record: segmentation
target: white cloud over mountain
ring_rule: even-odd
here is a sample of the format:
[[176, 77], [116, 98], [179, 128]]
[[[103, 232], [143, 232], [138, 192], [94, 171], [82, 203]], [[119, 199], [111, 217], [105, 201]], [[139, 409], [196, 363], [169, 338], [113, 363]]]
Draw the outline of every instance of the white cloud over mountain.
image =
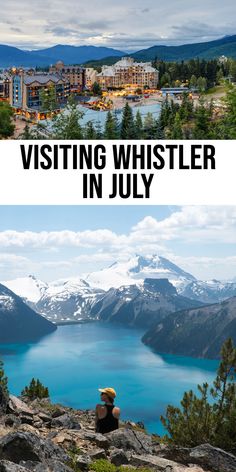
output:
[[34, 231], [4, 230], [0, 231], [0, 275], [1, 279], [10, 278], [18, 273], [36, 273], [45, 280], [83, 273], [105, 267], [118, 260], [124, 261], [134, 254], [140, 254], [144, 255], [157, 254], [166, 257], [201, 279], [205, 279], [211, 277], [228, 279], [236, 276], [236, 207], [228, 207], [185, 206], [180, 208], [173, 207], [169, 216], [156, 218], [147, 214], [129, 228], [124, 230], [121, 222], [119, 231], [113, 229], [112, 223], [103, 224], [104, 228], [99, 227], [99, 217], [94, 230], [85, 229], [80, 231], [72, 231], [68, 225], [67, 229], [52, 231]]
[[200, 0], [194, 3], [186, 0], [163, 2], [151, 0], [147, 0], [145, 4], [140, 0], [121, 0], [117, 3], [113, 0], [90, 0], [89, 8], [80, 0], [71, 0], [69, 9], [66, 0], [36, 1], [24, 0], [20, 1], [20, 9], [18, 0], [0, 0], [1, 13], [0, 24], [0, 42], [29, 48], [34, 48], [58, 44], [91, 45], [100, 45], [118, 48], [125, 50], [139, 49], [157, 44], [180, 44], [214, 39], [229, 34], [235, 34], [235, 25], [232, 20], [235, 12], [235, 3], [231, 0], [220, 1]]

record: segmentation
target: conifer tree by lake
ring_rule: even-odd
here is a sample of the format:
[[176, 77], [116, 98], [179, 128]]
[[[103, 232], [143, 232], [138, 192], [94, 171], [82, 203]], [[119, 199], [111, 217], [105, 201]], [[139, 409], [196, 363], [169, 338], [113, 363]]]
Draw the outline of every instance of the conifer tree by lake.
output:
[[228, 338], [224, 343], [221, 350], [221, 361], [218, 368], [216, 377], [211, 388], [207, 383], [198, 386], [198, 395], [191, 390], [184, 393], [180, 407], [168, 406], [165, 417], [161, 416], [161, 420], [169, 435], [166, 439], [169, 443], [187, 447], [193, 447], [204, 443], [208, 443], [228, 451], [235, 451], [236, 437], [236, 383], [235, 379], [236, 371], [236, 348], [234, 347], [232, 339]]

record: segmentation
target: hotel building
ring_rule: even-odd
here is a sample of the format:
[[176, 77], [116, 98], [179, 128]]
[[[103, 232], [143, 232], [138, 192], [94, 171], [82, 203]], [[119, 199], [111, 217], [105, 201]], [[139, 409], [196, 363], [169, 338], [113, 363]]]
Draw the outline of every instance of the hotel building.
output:
[[159, 74], [157, 70], [153, 66], [152, 68], [151, 62], [144, 63], [140, 62], [135, 62], [133, 58], [128, 57], [124, 57], [112, 66], [103, 66], [101, 73], [97, 74], [97, 81], [103, 89], [112, 88], [119, 88], [127, 85], [131, 85], [139, 88], [156, 88], [158, 83], [159, 78]]
[[82, 91], [84, 89], [86, 81], [85, 74], [85, 68], [78, 66], [71, 66], [65, 65], [62, 61], [58, 61], [56, 64], [50, 67], [49, 72], [51, 74], [55, 74], [60, 76], [67, 81], [70, 85], [70, 93], [78, 93]]
[[32, 75], [27, 75], [23, 74], [17, 74], [12, 76], [10, 84], [10, 104], [19, 112], [24, 111], [27, 116], [39, 115], [39, 113], [44, 113], [49, 110], [42, 110], [41, 93], [43, 91], [47, 92], [52, 86], [55, 91], [55, 98], [58, 105], [58, 109], [60, 109], [61, 105], [66, 102], [69, 95], [70, 86], [66, 80], [57, 76], [48, 74], [42, 75], [38, 74]]

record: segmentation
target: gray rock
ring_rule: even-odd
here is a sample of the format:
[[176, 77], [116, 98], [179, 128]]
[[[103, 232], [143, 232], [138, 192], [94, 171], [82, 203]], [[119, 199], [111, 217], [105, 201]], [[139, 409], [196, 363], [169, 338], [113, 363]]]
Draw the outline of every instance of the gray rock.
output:
[[50, 440], [40, 438], [40, 437], [32, 433], [26, 432], [18, 432], [12, 433], [0, 438], [0, 458], [11, 461], [16, 463], [20, 463], [20, 461], [29, 461], [44, 462], [45, 460], [53, 458], [63, 462], [66, 462], [69, 458], [67, 454], [58, 446], [54, 445]]
[[5, 426], [11, 426], [9, 427], [18, 426], [22, 423], [21, 422], [18, 416], [17, 416], [13, 414], [8, 414], [7, 416], [6, 414], [5, 420], [4, 422]]
[[[54, 460], [50, 460], [48, 461], [47, 462], [47, 472], [75, 472], [70, 467], [59, 461]], [[45, 465], [43, 470], [43, 468], [39, 469], [39, 465], [35, 468], [34, 472], [45, 472]], [[42, 465], [43, 467], [43, 464]]]
[[21, 462], [21, 465], [25, 467], [29, 470], [33, 472], [74, 472], [71, 468], [64, 464], [59, 461], [53, 460], [47, 460], [47, 462], [45, 463], [40, 463], [31, 461]]
[[153, 451], [153, 445], [151, 437], [141, 432], [130, 429], [125, 429], [121, 428], [121, 429], [116, 430], [106, 434], [106, 436], [111, 446], [113, 446], [118, 449], [121, 449], [125, 451], [130, 450], [134, 451], [138, 454], [151, 454]]
[[19, 417], [22, 424], [26, 424], [33, 425], [34, 419], [33, 421], [33, 416], [29, 414], [23, 413], [21, 413]]
[[95, 449], [91, 452], [89, 452], [89, 455], [92, 460], [92, 461], [100, 459], [104, 459], [106, 458], [106, 454], [104, 450], [105, 449]]
[[33, 417], [34, 413], [34, 410], [33, 410], [24, 402], [17, 397], [13, 396], [15, 395], [10, 395], [9, 397], [9, 401], [8, 406], [9, 410], [16, 414], [20, 414], [29, 416]]
[[114, 449], [110, 454], [110, 459], [111, 463], [112, 463], [117, 466], [118, 466], [130, 463], [127, 455], [122, 449]]
[[88, 454], [81, 454], [83, 455], [78, 455], [76, 458], [76, 466], [82, 471], [86, 471], [88, 470], [88, 466], [93, 462]]
[[196, 464], [202, 467], [206, 470], [210, 470], [212, 472], [236, 472], [236, 457], [232, 454], [226, 452], [219, 448], [214, 447], [209, 444], [204, 444], [192, 448], [176, 447], [178, 446], [168, 447], [164, 448], [160, 453], [161, 456], [185, 465], [192, 464]]
[[55, 428], [60, 427], [66, 428], [67, 429], [71, 429], [80, 430], [81, 428], [80, 424], [76, 417], [72, 415], [66, 413], [62, 415], [61, 415], [58, 417], [52, 419], [51, 426]]
[[53, 411], [51, 415], [53, 417], [51, 418], [56, 418], [61, 416], [65, 414], [66, 412], [64, 408], [59, 406], [57, 406]]
[[155, 467], [155, 470], [158, 470], [158, 472], [174, 472], [178, 466], [176, 462], [163, 458], [151, 455], [136, 455], [132, 454], [130, 458], [130, 462], [133, 466], [150, 467]]
[[108, 448], [110, 443], [108, 439], [103, 435], [99, 433], [96, 433], [85, 431], [83, 433], [82, 431], [81, 438], [90, 441], [95, 444], [99, 447], [106, 449]]
[[11, 461], [0, 460], [0, 472], [27, 472], [30, 470], [26, 468], [14, 463], [10, 462]]
[[38, 416], [38, 418], [44, 422], [46, 422], [47, 423], [52, 421], [52, 417], [49, 415], [43, 412], [39, 412], [37, 416]]
[[204, 444], [191, 449], [189, 456], [190, 460], [189, 462], [198, 464], [207, 469], [208, 468], [216, 472], [236, 472], [236, 457], [232, 454], [226, 452], [219, 448], [214, 447], [209, 444]]

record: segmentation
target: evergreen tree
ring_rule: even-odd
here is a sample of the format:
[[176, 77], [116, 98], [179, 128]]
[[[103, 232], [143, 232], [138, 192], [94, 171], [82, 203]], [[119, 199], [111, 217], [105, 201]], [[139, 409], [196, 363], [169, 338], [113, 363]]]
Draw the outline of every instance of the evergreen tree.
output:
[[100, 84], [98, 82], [94, 82], [94, 84], [92, 86], [92, 91], [95, 96], [98, 96], [96, 95], [101, 96], [102, 94], [102, 90]]
[[135, 135], [136, 139], [143, 139], [143, 124], [141, 114], [139, 110], [138, 110], [136, 114], [134, 123], [135, 129]]
[[126, 103], [125, 108], [124, 106], [121, 124], [121, 128], [120, 135], [121, 139], [135, 139], [135, 130], [133, 114], [132, 110], [128, 103]]
[[[236, 350], [231, 339], [227, 339], [221, 350], [221, 361], [217, 371], [217, 375], [212, 388], [210, 389], [208, 384], [198, 385], [198, 395], [191, 390], [185, 393], [181, 402], [181, 407], [167, 406], [166, 417], [161, 417], [161, 421], [169, 433], [168, 442], [187, 447], [193, 447], [206, 442], [229, 451], [235, 449], [236, 439], [236, 384], [235, 380], [236, 368]], [[209, 401], [209, 397], [212, 397], [213, 401]]]
[[103, 133], [102, 126], [100, 122], [101, 121], [97, 121], [95, 124], [96, 138], [97, 139], [102, 139], [103, 137]]
[[30, 386], [27, 386], [22, 390], [21, 395], [29, 398], [32, 400], [36, 399], [36, 398], [40, 399], [49, 397], [49, 392], [48, 387], [46, 387], [38, 380], [40, 379], [35, 380], [33, 377], [29, 385]]
[[84, 133], [83, 131], [84, 137], [84, 139], [93, 140], [97, 139], [97, 134], [92, 121], [88, 121], [84, 128]]
[[51, 112], [57, 109], [59, 105], [58, 106], [56, 95], [56, 90], [55, 85], [50, 85], [48, 89], [42, 88], [39, 93], [40, 105], [40, 109], [43, 111]]
[[111, 111], [108, 111], [105, 124], [104, 133], [104, 139], [110, 139], [110, 140], [119, 138], [119, 130], [117, 120], [115, 116], [113, 115]]
[[199, 105], [195, 112], [194, 119], [193, 135], [193, 139], [211, 139], [211, 117], [212, 109], [207, 107], [202, 100], [201, 100]]
[[53, 118], [52, 125], [52, 136], [55, 139], [68, 139], [74, 140], [78, 139], [83, 139], [83, 132], [82, 127], [80, 123], [82, 116], [83, 118], [83, 112], [79, 111], [76, 104], [70, 99], [64, 112], [57, 116]]
[[170, 139], [183, 139], [182, 123], [180, 117], [179, 113], [177, 112], [175, 116], [175, 119], [172, 130], [171, 131]]
[[226, 112], [221, 124], [222, 126], [223, 136], [224, 134], [225, 139], [236, 139], [236, 91], [235, 87], [231, 85], [228, 89], [226, 95], [225, 100], [224, 100], [227, 107]]
[[13, 117], [13, 111], [9, 104], [6, 102], [0, 102], [0, 139], [7, 138], [13, 135], [15, 127], [15, 126], [12, 121]]
[[143, 131], [144, 139], [155, 139], [156, 133], [156, 124], [154, 119], [152, 113], [148, 112], [144, 119]]
[[19, 135], [19, 139], [26, 140], [28, 140], [35, 139], [34, 134], [30, 129], [30, 127], [27, 123], [24, 128], [24, 131]]
[[163, 127], [162, 126], [160, 119], [157, 119], [156, 122], [156, 127], [155, 125], [156, 133], [156, 139], [165, 139], [165, 132]]
[[205, 77], [200, 76], [197, 81], [197, 86], [200, 92], [204, 92], [206, 90], [207, 86], [207, 81]]
[[193, 74], [190, 79], [190, 83], [189, 84], [190, 88], [195, 88], [197, 85], [197, 79], [195, 75]]
[[8, 388], [8, 379], [5, 375], [4, 368], [4, 364], [2, 360], [0, 358], [0, 385], [2, 392], [2, 394], [7, 397], [8, 397], [9, 393]]

